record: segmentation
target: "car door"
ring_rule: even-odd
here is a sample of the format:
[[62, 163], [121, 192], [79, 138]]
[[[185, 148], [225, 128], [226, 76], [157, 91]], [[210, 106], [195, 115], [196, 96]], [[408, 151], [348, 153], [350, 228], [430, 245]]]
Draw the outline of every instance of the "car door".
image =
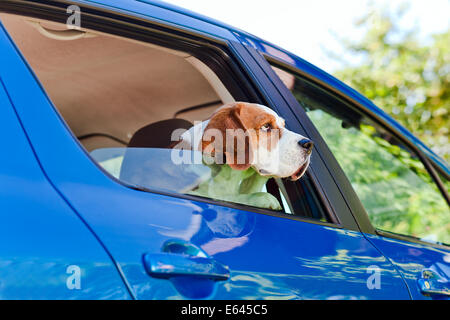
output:
[[[130, 299], [129, 293], [118, 270], [103, 246], [67, 203], [59, 195], [42, 171], [18, 119], [3, 81], [3, 76], [0, 76], [0, 133], [4, 139], [2, 145], [3, 150], [0, 162], [0, 299], [10, 300], [21, 299]], [[2, 57], [6, 50], [15, 50], [5, 45], [6, 40], [2, 29], [1, 46]], [[13, 74], [17, 69], [2, 65], [2, 70]]]
[[[101, 240], [126, 282], [128, 288], [135, 299], [176, 299], [180, 298], [241, 299], [410, 299], [409, 293], [403, 279], [393, 266], [361, 232], [319, 155], [321, 150], [316, 150], [307, 178], [313, 187], [305, 191], [306, 195], [317, 198], [317, 203], [333, 220], [321, 221], [298, 216], [259, 210], [249, 207], [191, 197], [144, 190], [123, 183], [107, 174], [96, 165], [76, 140], [7, 34], [3, 27], [0, 33], [1, 53], [0, 76], [44, 172], [60, 195]], [[250, 82], [257, 98], [280, 113], [285, 118], [289, 129], [307, 134], [267, 76], [243, 46], [229, 33], [229, 39], [218, 42], [208, 38], [208, 46], [212, 43], [236, 63], [230, 70], [237, 68]], [[91, 9], [92, 26], [99, 26], [103, 20], [100, 9], [96, 11]], [[120, 16], [109, 15], [108, 24], [113, 20], [116, 26], [123, 26]], [[189, 43], [197, 32], [191, 28], [184, 41]], [[126, 23], [129, 29], [130, 21], [137, 22], [130, 13]], [[55, 9], [54, 15], [66, 18], [62, 12]], [[177, 37], [184, 34], [182, 29], [176, 29]], [[147, 28], [144, 33], [152, 34], [152, 28]], [[176, 31], [167, 27], [167, 33]]]
[[[299, 59], [295, 60], [296, 68], [288, 67], [276, 57], [269, 57], [272, 67], [263, 59], [259, 60], [277, 85], [290, 101], [292, 109], [311, 118], [328, 146], [329, 150], [324, 150], [327, 160], [327, 165], [334, 174], [347, 198], [366, 238], [384, 254], [397, 268], [406, 282], [413, 299], [448, 299], [450, 295], [450, 272], [449, 225], [450, 213], [448, 198], [448, 165], [441, 168], [441, 174], [437, 173], [439, 169], [431, 166], [424, 153], [416, 146], [405, 143], [406, 137], [401, 138], [401, 133], [397, 132], [386, 122], [372, 120], [367, 109], [352, 107], [348, 97], [344, 103], [342, 90], [340, 96], [326, 88], [324, 79], [319, 72], [307, 79], [303, 70], [310, 67]], [[296, 84], [289, 87], [293, 95], [288, 90], [289, 84], [282, 81], [283, 77], [291, 77]], [[334, 82], [335, 88], [341, 86], [336, 80], [328, 78], [328, 86]], [[354, 101], [360, 98], [354, 92], [348, 91]], [[382, 129], [381, 125], [392, 129]], [[356, 193], [350, 186], [355, 187]]]

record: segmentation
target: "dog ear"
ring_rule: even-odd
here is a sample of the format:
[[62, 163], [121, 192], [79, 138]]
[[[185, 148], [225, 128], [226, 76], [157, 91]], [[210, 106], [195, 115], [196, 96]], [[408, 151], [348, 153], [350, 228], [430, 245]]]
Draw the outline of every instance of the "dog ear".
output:
[[241, 113], [246, 104], [240, 103], [236, 103], [225, 106], [218, 110], [211, 118], [203, 134], [201, 145], [201, 150], [214, 156], [216, 163], [222, 164], [226, 162], [232, 169], [239, 170], [244, 170], [250, 168], [252, 161], [252, 138], [244, 124], [241, 118]]

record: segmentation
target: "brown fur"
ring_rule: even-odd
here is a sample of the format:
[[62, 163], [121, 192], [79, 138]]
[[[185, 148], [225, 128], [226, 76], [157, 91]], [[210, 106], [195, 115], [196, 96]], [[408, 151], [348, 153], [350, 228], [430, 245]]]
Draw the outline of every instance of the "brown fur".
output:
[[[274, 146], [273, 135], [270, 131], [268, 135], [261, 135], [260, 132], [262, 125], [269, 124], [272, 131], [277, 133], [279, 139], [280, 131], [275, 129], [279, 129], [274, 116], [265, 112], [261, 112], [260, 108], [249, 103], [237, 102], [238, 103], [229, 104], [221, 108], [211, 116], [210, 120], [205, 130], [206, 133], [210, 129], [215, 129], [220, 131], [224, 139], [223, 145], [214, 141], [214, 137], [208, 142], [208, 137], [201, 141], [201, 150], [204, 151], [212, 152], [218, 160], [222, 155], [231, 168], [238, 170], [244, 170], [250, 167], [252, 150], [256, 144], [260, 142], [260, 135], [264, 139], [266, 139], [265, 144], [269, 150]], [[234, 150], [226, 150], [227, 142], [226, 129], [234, 129], [232, 130], [242, 129], [245, 135], [237, 134], [234, 138]], [[245, 163], [238, 163], [237, 154], [242, 154], [239, 152], [245, 152]]]

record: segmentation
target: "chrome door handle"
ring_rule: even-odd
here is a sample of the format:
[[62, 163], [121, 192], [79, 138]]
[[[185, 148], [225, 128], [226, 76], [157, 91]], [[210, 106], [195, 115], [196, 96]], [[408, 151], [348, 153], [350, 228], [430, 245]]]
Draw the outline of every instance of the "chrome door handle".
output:
[[168, 278], [186, 276], [198, 278], [209, 279], [216, 281], [221, 281], [229, 279], [230, 273], [228, 267], [222, 264], [206, 254], [203, 250], [188, 242], [181, 240], [170, 240], [165, 242], [162, 248], [163, 253], [148, 253], [144, 255], [143, 260], [145, 269], [150, 276], [158, 278]]
[[442, 280], [435, 272], [429, 269], [426, 269], [422, 271], [421, 277], [418, 281], [418, 283], [421, 293], [428, 296], [438, 295], [443, 296], [450, 296], [450, 282]]

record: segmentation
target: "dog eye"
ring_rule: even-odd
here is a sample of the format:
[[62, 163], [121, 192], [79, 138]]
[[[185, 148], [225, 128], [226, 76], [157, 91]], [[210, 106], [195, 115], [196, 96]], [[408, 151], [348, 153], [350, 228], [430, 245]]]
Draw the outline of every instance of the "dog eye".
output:
[[266, 132], [271, 130], [272, 128], [271, 124], [269, 123], [267, 123], [265, 124], [259, 129]]

